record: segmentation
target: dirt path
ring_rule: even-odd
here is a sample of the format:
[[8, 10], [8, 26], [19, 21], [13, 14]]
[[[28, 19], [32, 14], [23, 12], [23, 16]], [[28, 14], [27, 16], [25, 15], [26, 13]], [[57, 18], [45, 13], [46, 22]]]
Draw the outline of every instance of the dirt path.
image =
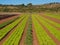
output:
[[1, 20], [0, 19], [0, 24], [1, 24], [8, 21], [13, 19], [19, 16], [14, 16], [9, 18], [8, 18]]
[[[44, 19], [45, 21], [55, 28], [60, 31], [60, 28], [51, 23]], [[43, 17], [43, 16], [42, 15], [42, 17]], [[44, 18], [45, 18], [45, 17], [44, 16]]]
[[10, 30], [4, 38], [0, 41], [0, 45], [2, 45], [4, 42], [12, 33], [18, 25], [20, 23], [21, 23], [24, 18], [22, 19], [21, 20], [15, 27], [14, 27]]
[[44, 17], [55, 22], [60, 24], [60, 20], [56, 18], [54, 18], [47, 16], [42, 13], [39, 14], [39, 15]]
[[19, 45], [24, 45], [24, 41], [26, 36], [26, 34], [28, 27], [28, 20], [25, 26], [24, 31], [22, 35], [22, 37], [19, 43]]
[[34, 25], [32, 23], [32, 28], [33, 40], [33, 45], [39, 45], [39, 43], [35, 30]]
[[60, 45], [60, 41], [48, 30], [40, 21], [36, 18], [39, 23], [43, 28], [46, 32], [52, 39], [57, 45]]

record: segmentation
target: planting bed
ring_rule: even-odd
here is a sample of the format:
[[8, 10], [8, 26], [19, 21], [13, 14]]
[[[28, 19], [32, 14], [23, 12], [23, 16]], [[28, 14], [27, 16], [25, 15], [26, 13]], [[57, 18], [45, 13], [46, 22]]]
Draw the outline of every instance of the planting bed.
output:
[[6, 22], [5, 22], [1, 24], [0, 25], [0, 29], [1, 29], [7, 25], [13, 22], [20, 17], [16, 17], [18, 18], [15, 18]]
[[[2, 21], [3, 23], [0, 23], [0, 45], [60, 45], [60, 23], [59, 23], [60, 22], [60, 19], [59, 16], [57, 16], [57, 15], [60, 15], [60, 14], [57, 14], [57, 15], [54, 14], [51, 14], [51, 13], [44, 13], [42, 14], [42, 13], [24, 13], [20, 15], [16, 15], [16, 17], [14, 17], [15, 14], [12, 16], [11, 15], [8, 15], [8, 16], [4, 15], [2, 16], [2, 15], [0, 15], [0, 19], [2, 20], [0, 22]], [[4, 22], [4, 21], [2, 21], [3, 20], [6, 18], [6, 21]], [[7, 20], [8, 18], [11, 18], [11, 19]], [[14, 18], [11, 18], [11, 17], [14, 17]], [[54, 16], [55, 15], [55, 16]]]

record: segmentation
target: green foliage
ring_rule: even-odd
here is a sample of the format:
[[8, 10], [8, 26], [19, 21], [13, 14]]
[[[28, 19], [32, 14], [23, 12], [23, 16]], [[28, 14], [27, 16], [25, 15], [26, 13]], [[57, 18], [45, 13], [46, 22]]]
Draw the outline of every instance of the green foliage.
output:
[[19, 17], [15, 18], [6, 22], [5, 22], [1, 24], [0, 23], [0, 28], [2, 28], [7, 25], [13, 22], [17, 19], [19, 19], [17, 18]]
[[21, 24], [20, 22], [19, 24], [15, 29], [14, 31], [9, 37], [3, 44], [4, 45], [18, 45], [22, 35], [26, 22], [28, 17], [27, 16], [22, 20]]
[[32, 7], [32, 3], [30, 3], [26, 5], [28, 6], [26, 7]]
[[22, 17], [18, 19], [12, 23], [8, 25], [2, 29], [0, 31], [0, 41], [12, 28], [18, 24], [23, 17]]
[[[37, 17], [42, 24], [54, 35], [59, 41], [60, 39], [60, 33], [59, 35], [60, 32], [60, 31], [59, 31], [54, 27], [44, 20], [46, 18], [43, 18], [39, 16], [37, 16]], [[58, 27], [60, 27], [60, 24], [54, 22], [49, 20], [46, 20]]]
[[[43, 20], [39, 18], [39, 16], [34, 15], [36, 16], [32, 15], [32, 19], [35, 29], [36, 34], [39, 42], [40, 44], [41, 45], [57, 45], [55, 43], [51, 38], [46, 32], [43, 28], [39, 23], [35, 17], [37, 17], [39, 21], [41, 21]], [[42, 22], [41, 22], [42, 24], [44, 23]], [[44, 22], [45, 22], [45, 21], [44, 20]], [[45, 27], [45, 24], [44, 25]]]
[[58, 13], [46, 13], [48, 12], [44, 13], [45, 15], [53, 18], [60, 19], [60, 14]]
[[33, 45], [33, 41], [32, 43], [33, 39], [32, 34], [32, 21], [31, 16], [28, 21], [29, 25], [28, 23], [28, 27], [25, 40], [25, 45]]

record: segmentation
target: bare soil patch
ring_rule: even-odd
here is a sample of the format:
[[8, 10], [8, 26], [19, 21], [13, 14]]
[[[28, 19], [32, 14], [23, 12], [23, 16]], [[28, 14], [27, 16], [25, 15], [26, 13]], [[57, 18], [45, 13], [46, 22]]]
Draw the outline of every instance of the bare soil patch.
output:
[[12, 15], [0, 15], [0, 20], [1, 20], [11, 17], [16, 16], [16, 14]]
[[0, 20], [0, 24], [1, 24], [8, 21], [18, 17], [19, 16], [12, 16], [14, 17], [5, 18], [7, 19]]

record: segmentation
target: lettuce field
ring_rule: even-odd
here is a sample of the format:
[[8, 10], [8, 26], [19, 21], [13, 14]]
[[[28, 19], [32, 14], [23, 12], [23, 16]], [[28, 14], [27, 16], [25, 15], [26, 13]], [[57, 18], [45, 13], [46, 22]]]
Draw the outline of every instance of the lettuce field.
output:
[[22, 14], [16, 14], [12, 15], [14, 14], [10, 15], [1, 15], [0, 13], [0, 45], [60, 45], [60, 14], [46, 13], [24, 13]]

